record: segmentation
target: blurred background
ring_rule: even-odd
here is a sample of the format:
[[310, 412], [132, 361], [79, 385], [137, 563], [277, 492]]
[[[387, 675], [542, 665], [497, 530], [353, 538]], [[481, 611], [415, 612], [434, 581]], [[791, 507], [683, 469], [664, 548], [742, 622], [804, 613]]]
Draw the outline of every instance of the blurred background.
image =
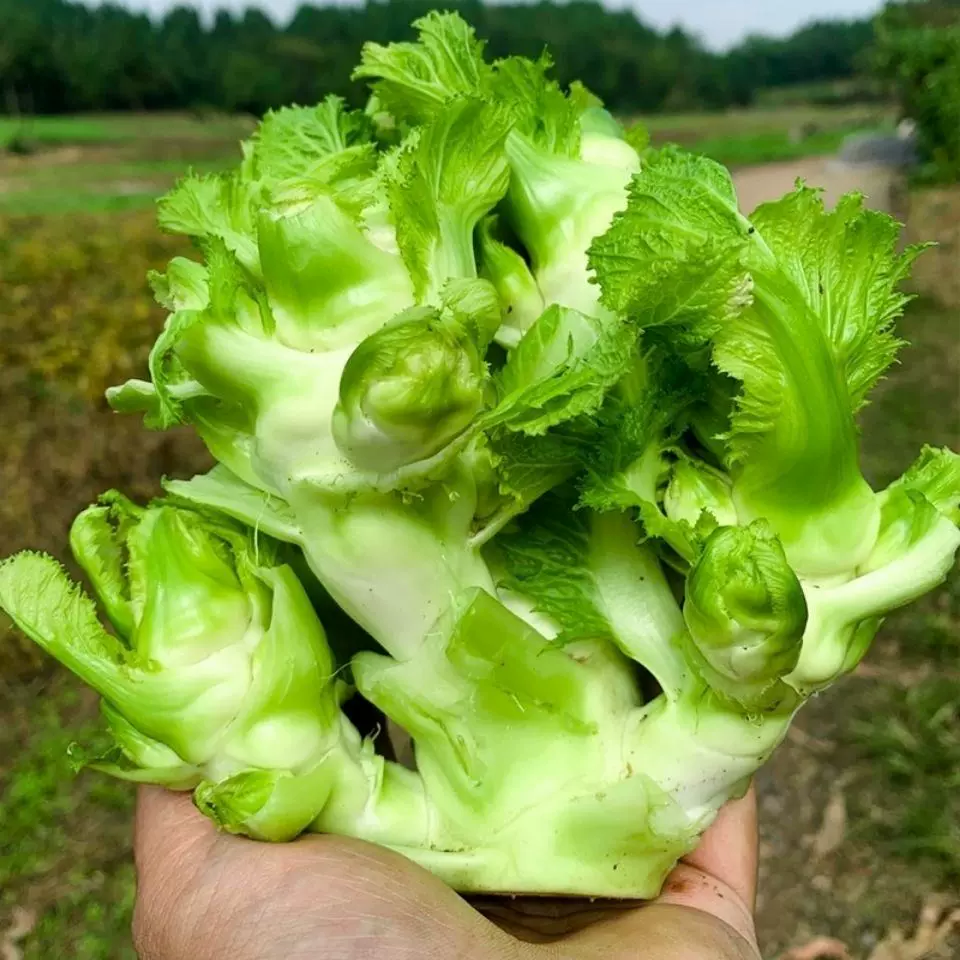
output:
[[[185, 240], [158, 233], [152, 203], [185, 169], [216, 170], [236, 162], [239, 143], [266, 109], [292, 102], [311, 103], [332, 91], [360, 104], [361, 91], [348, 77], [364, 40], [404, 40], [412, 20], [435, 5], [417, 0], [296, 7], [295, 0], [263, 0], [259, 10], [236, 1], [139, 0], [103, 5], [62, 0], [0, 0], [0, 557], [29, 545], [65, 559], [68, 523], [81, 508], [110, 486], [140, 498], [154, 494], [160, 475], [189, 475], [208, 466], [207, 454], [189, 434], [149, 434], [136, 419], [114, 417], [101, 399], [105, 387], [142, 372], [163, 317], [146, 288], [145, 273], [185, 250]], [[883, 4], [870, 0], [621, 0], [608, 4], [541, 2], [533, 4], [455, 4], [497, 56], [552, 51], [560, 81], [581, 79], [625, 121], [644, 120], [656, 143], [681, 142], [733, 167], [745, 211], [790, 189], [798, 176], [827, 190], [828, 199], [855, 188], [906, 223], [906, 239], [940, 244], [922, 259], [913, 282], [916, 297], [900, 329], [909, 346], [863, 416], [867, 475], [879, 486], [899, 475], [925, 441], [960, 449], [960, 0]], [[760, 932], [767, 959], [911, 960], [960, 958], [960, 933], [949, 934], [951, 901], [960, 889], [960, 577], [890, 622], [865, 667], [804, 710], [788, 741], [762, 776], [763, 850]], [[130, 788], [74, 770], [71, 743], [97, 743], [95, 700], [0, 621], [0, 956], [5, 960], [131, 958]]]

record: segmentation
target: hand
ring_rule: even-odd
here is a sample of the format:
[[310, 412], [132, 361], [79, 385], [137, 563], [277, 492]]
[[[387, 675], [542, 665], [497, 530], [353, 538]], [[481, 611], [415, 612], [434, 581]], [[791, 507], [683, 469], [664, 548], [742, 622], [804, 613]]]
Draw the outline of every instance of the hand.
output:
[[468, 960], [759, 960], [753, 921], [757, 851], [756, 805], [753, 794], [725, 809], [696, 852], [672, 873], [659, 899], [651, 904], [606, 906], [585, 901], [493, 898], [468, 903], [430, 874], [398, 854], [354, 840], [330, 836], [306, 836], [292, 844], [270, 845], [222, 834], [195, 809], [189, 797], [145, 787], [138, 805], [135, 848], [139, 885], [133, 932], [141, 960]]

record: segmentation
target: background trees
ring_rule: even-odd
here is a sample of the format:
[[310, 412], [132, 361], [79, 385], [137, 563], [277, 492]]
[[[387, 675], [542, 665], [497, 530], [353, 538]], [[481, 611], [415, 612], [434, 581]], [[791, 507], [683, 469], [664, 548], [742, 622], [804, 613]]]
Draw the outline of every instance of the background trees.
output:
[[[429, 0], [378, 0], [362, 6], [302, 6], [287, 25], [278, 25], [256, 9], [238, 15], [222, 12], [207, 26], [190, 7], [179, 7], [158, 21], [111, 4], [91, 8], [66, 0], [0, 0], [0, 111], [45, 113], [134, 109], [215, 109], [256, 112], [291, 101], [310, 102], [330, 91], [358, 101], [361, 90], [348, 77], [364, 40], [391, 41], [409, 36], [411, 20], [437, 5]], [[549, 46], [561, 80], [581, 79], [615, 109], [648, 112], [664, 109], [709, 109], [750, 104], [761, 87], [843, 79], [855, 75], [872, 30], [869, 21], [816, 23], [783, 40], [752, 38], [726, 54], [711, 53], [699, 39], [679, 29], [660, 34], [629, 11], [611, 11], [590, 0], [559, 4], [545, 0], [533, 4], [484, 6], [476, 0], [442, 4], [457, 7], [487, 41], [494, 57], [513, 53], [535, 55]]]

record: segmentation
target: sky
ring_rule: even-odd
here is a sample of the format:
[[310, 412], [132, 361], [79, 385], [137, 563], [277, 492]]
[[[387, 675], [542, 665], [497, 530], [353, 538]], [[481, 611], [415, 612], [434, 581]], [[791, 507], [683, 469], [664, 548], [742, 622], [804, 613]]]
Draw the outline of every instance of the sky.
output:
[[[760, 0], [607, 0], [611, 6], [632, 7], [645, 22], [659, 28], [668, 28], [678, 24], [701, 37], [706, 45], [715, 49], [727, 48], [752, 32], [776, 36], [788, 34], [798, 27], [817, 19], [857, 18], [874, 13], [882, 4], [882, 0]], [[119, 0], [127, 7], [154, 14], [161, 13], [173, 6], [189, 4], [209, 14], [217, 8], [243, 9], [249, 6], [257, 6], [266, 11], [279, 23], [285, 22], [303, 0]], [[311, 0], [319, 5], [325, 0]]]

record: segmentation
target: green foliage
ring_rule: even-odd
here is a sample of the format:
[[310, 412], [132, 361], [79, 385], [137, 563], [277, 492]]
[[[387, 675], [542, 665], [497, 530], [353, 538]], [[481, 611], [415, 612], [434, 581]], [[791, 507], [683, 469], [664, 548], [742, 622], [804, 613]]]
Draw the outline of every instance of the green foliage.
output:
[[795, 135], [791, 130], [772, 130], [768, 132], [740, 135], [732, 134], [704, 138], [693, 145], [697, 151], [727, 166], [736, 167], [780, 162], [812, 156], [836, 154], [850, 134], [868, 132], [888, 132], [889, 124], [843, 125], [835, 129], [816, 129], [808, 135]]
[[924, 863], [943, 883], [952, 884], [960, 877], [960, 842], [956, 828], [960, 812], [960, 686], [955, 677], [926, 678], [914, 687], [896, 689], [883, 705], [883, 717], [855, 724], [851, 732], [860, 749], [889, 790], [898, 797], [897, 806], [886, 810], [876, 810], [865, 826], [876, 842], [895, 855]]
[[88, 774], [76, 776], [74, 748], [78, 739], [94, 749], [107, 745], [91, 698], [68, 676], [58, 673], [52, 678], [17, 686], [7, 685], [0, 694], [0, 710], [5, 719], [0, 752], [6, 758], [0, 767], [0, 914], [6, 922], [15, 907], [32, 907], [36, 913], [36, 925], [19, 945], [25, 959], [40, 960], [48, 955], [51, 943], [68, 956], [93, 960], [108, 957], [118, 960], [134, 960], [129, 934], [134, 892], [133, 867], [129, 860], [133, 796], [123, 785]]
[[[256, 113], [288, 103], [312, 104], [331, 91], [359, 105], [363, 89], [351, 75], [365, 41], [380, 45], [411, 38], [410, 22], [437, 6], [430, 0], [339, 6], [302, 5], [283, 27], [255, 8], [236, 14], [222, 9], [209, 27], [190, 7], [181, 6], [155, 21], [117, 6], [90, 7], [66, 0], [4, 0], [0, 5], [0, 75], [4, 76], [5, 101], [1, 109], [40, 114], [98, 110], [215, 109]], [[483, 4], [473, 1], [455, 5], [473, 22], [493, 59], [519, 55], [536, 59], [549, 46], [564, 86], [578, 79], [613, 108], [641, 111], [715, 109], [751, 103], [759, 88], [848, 78], [858, 72], [858, 57], [870, 38], [869, 21], [816, 23], [785, 39], [750, 38], [730, 53], [712, 54], [700, 40], [678, 28], [660, 34], [630, 10], [612, 11], [591, 0], [574, 4]], [[84, 122], [86, 136], [97, 138], [104, 127], [95, 118]], [[426, 92], [431, 82], [425, 73], [418, 81]]]
[[893, 91], [905, 116], [916, 123], [922, 166], [918, 175], [925, 182], [960, 182], [960, 8], [947, 0], [931, 0], [923, 3], [890, 3], [877, 21], [875, 68]]
[[[864, 679], [844, 738], [856, 746], [858, 776], [867, 786], [849, 791], [858, 830], [879, 853], [915, 865], [931, 888], [954, 885], [960, 875], [960, 851], [956, 828], [960, 811], [955, 781], [960, 755], [960, 580], [955, 570], [943, 591], [891, 616], [885, 628], [893, 646], [872, 659], [873, 675]], [[904, 327], [911, 343], [902, 351], [902, 374], [881, 383], [861, 417], [865, 438], [865, 465], [871, 479], [884, 484], [896, 477], [915, 452], [917, 434], [956, 448], [960, 439], [960, 407], [955, 403], [958, 357], [950, 348], [956, 327], [956, 315], [926, 300], [910, 305]], [[919, 466], [932, 463], [928, 455]]]

